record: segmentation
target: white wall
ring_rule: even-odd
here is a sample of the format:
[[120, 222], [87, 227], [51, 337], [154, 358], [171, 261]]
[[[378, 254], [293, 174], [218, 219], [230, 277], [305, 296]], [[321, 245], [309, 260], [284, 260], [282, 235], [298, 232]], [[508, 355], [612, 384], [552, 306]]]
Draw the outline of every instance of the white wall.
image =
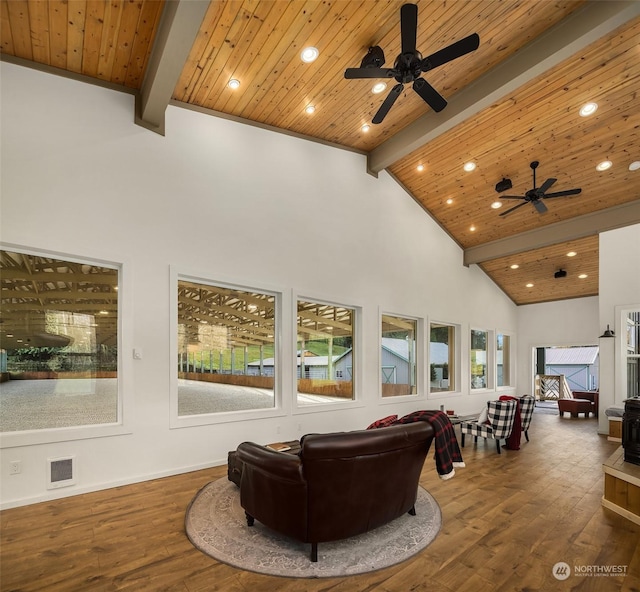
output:
[[[599, 371], [600, 406], [601, 412], [611, 405], [622, 406], [626, 393], [624, 377], [625, 373], [622, 355], [624, 333], [621, 323], [625, 310], [631, 308], [640, 309], [640, 224], [602, 233], [599, 236], [599, 296], [518, 307], [518, 376], [517, 389], [519, 393], [528, 392], [533, 384], [533, 367], [532, 348], [539, 345], [557, 345], [598, 344], [600, 348]], [[608, 434], [608, 423], [605, 413], [600, 413], [598, 431], [603, 434]], [[616, 333], [616, 339], [599, 338], [608, 324]]]
[[587, 297], [553, 302], [519, 306], [518, 311], [518, 329], [519, 341], [517, 357], [518, 365], [518, 373], [517, 390], [519, 394], [532, 393], [535, 373], [534, 347], [551, 345], [599, 345], [598, 297]]
[[[626, 372], [622, 357], [625, 344], [625, 333], [621, 322], [626, 309], [640, 310], [640, 224], [603, 233], [600, 236], [599, 297], [599, 314], [601, 332], [608, 323], [616, 335], [616, 339], [600, 339], [600, 400], [601, 410], [613, 405], [624, 406], [623, 400], [627, 397], [625, 376]], [[600, 428], [601, 433], [606, 433], [608, 429], [606, 416], [600, 415]]]
[[[2, 507], [8, 507], [223, 463], [227, 452], [244, 440], [266, 441], [295, 437], [305, 432], [361, 428], [382, 415], [439, 407], [443, 399], [381, 402], [379, 395], [379, 315], [382, 311], [461, 324], [463, 351], [467, 351], [469, 326], [516, 333], [516, 307], [476, 266], [462, 267], [462, 252], [386, 173], [376, 179], [366, 173], [364, 156], [170, 106], [167, 113], [165, 138], [133, 125], [133, 97], [2, 62], [2, 206], [1, 239], [6, 244], [124, 263], [127, 274], [121, 296], [132, 304], [124, 317], [126, 343], [145, 352], [142, 360], [130, 361], [131, 350], [122, 352], [128, 361], [125, 379], [130, 407], [128, 434], [4, 449], [0, 457]], [[363, 365], [359, 407], [322, 413], [293, 414], [294, 380], [284, 380], [285, 407], [280, 417], [178, 429], [169, 429], [170, 367], [175, 357], [169, 346], [170, 320], [176, 313], [170, 305], [170, 266], [217, 280], [231, 280], [256, 288], [281, 289], [286, 314], [293, 318], [295, 294], [363, 307]], [[46, 457], [76, 454], [78, 485], [54, 492], [44, 489]], [[446, 404], [461, 412], [477, 411], [492, 394], [469, 395], [468, 362], [463, 354], [463, 391]], [[8, 477], [8, 461], [22, 459], [23, 473]], [[293, 354], [293, 338], [284, 342], [284, 354]], [[284, 368], [293, 367], [293, 360], [285, 359]]]

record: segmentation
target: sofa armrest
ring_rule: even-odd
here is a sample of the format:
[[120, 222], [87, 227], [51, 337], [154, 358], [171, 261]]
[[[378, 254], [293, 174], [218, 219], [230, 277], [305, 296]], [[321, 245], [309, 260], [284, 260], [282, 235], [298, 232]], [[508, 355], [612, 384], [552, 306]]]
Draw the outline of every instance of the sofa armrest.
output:
[[237, 454], [238, 458], [246, 466], [252, 466], [259, 470], [266, 472], [274, 478], [294, 481], [295, 482], [303, 482], [302, 471], [302, 462], [298, 455], [275, 451], [267, 447], [251, 442], [242, 442], [237, 449]]
[[240, 502], [246, 513], [263, 524], [281, 533], [307, 542], [307, 484], [303, 474], [302, 461], [299, 456], [275, 451], [252, 442], [244, 442], [239, 445], [237, 451], [238, 459], [244, 464], [240, 485]]

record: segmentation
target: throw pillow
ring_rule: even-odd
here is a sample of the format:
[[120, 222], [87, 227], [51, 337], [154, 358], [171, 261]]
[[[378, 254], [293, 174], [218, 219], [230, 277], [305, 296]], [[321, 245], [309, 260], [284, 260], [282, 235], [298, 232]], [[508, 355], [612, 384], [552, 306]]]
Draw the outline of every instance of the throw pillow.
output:
[[488, 408], [486, 405], [481, 412], [479, 417], [478, 419], [478, 423], [482, 424], [487, 423], [488, 419]]
[[377, 420], [368, 426], [366, 429], [373, 429], [390, 426], [397, 420], [398, 416], [396, 415], [391, 415], [384, 418]]

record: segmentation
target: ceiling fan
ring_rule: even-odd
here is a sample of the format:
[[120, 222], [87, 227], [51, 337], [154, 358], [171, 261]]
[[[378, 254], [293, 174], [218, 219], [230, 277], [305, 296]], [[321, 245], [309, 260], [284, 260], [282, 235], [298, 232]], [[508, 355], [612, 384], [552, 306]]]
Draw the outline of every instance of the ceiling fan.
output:
[[475, 50], [479, 47], [479, 36], [475, 33], [448, 46], [423, 59], [421, 54], [416, 49], [417, 27], [417, 4], [404, 4], [401, 8], [401, 52], [396, 60], [393, 68], [382, 68], [385, 61], [384, 52], [379, 46], [370, 47], [359, 68], [347, 68], [344, 75], [346, 79], [393, 78], [398, 82], [390, 92], [372, 120], [374, 124], [381, 123], [403, 90], [406, 83], [413, 82], [413, 88], [422, 99], [436, 112], [442, 111], [448, 102], [420, 75]]
[[551, 193], [546, 193], [557, 180], [554, 178], [549, 178], [543, 183], [541, 187], [536, 188], [536, 170], [539, 164], [539, 161], [534, 161], [529, 164], [533, 172], [533, 189], [528, 190], [524, 196], [501, 195], [500, 199], [514, 199], [523, 200], [521, 203], [500, 214], [500, 216], [504, 216], [525, 205], [528, 203], [532, 203], [538, 213], [542, 214], [548, 211], [548, 209], [542, 200], [546, 199], [576, 195], [581, 193], [581, 188], [572, 189]]

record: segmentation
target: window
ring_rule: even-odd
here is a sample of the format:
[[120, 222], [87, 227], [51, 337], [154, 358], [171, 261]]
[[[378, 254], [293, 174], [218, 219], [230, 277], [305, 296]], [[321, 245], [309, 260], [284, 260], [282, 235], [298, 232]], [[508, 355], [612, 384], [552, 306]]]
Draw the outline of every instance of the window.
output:
[[118, 368], [119, 318], [118, 294], [119, 268], [90, 261], [73, 261], [12, 250], [0, 250], [1, 289], [0, 368], [3, 372], [2, 403], [0, 410], [0, 429], [4, 433], [114, 424], [121, 423]]
[[496, 383], [498, 387], [502, 387], [511, 386], [511, 371], [510, 373], [511, 364], [510, 360], [511, 356], [510, 336], [498, 332], [496, 340], [496, 364], [497, 368], [496, 379]]
[[178, 416], [190, 416], [228, 412], [275, 408], [274, 381], [277, 372], [275, 340], [276, 316], [276, 298], [274, 294], [203, 283], [178, 278], [177, 318]]
[[355, 310], [350, 308], [301, 300], [297, 301], [297, 352], [296, 357], [298, 400], [299, 405], [323, 404], [354, 399], [354, 356]]
[[382, 315], [381, 326], [381, 380], [382, 396], [386, 397], [417, 394], [416, 379], [416, 345], [417, 321], [401, 317], [388, 315]]
[[629, 312], [626, 316], [626, 346], [625, 350], [626, 356], [626, 394], [627, 398], [637, 397], [640, 396], [640, 310]]
[[488, 356], [489, 333], [486, 331], [471, 329], [471, 336], [470, 362], [471, 376], [471, 389], [483, 389], [490, 388], [490, 382]]
[[430, 391], [433, 393], [455, 391], [457, 387], [455, 378], [457, 373], [456, 362], [456, 326], [437, 323], [430, 323], [430, 330], [429, 356], [430, 366]]

